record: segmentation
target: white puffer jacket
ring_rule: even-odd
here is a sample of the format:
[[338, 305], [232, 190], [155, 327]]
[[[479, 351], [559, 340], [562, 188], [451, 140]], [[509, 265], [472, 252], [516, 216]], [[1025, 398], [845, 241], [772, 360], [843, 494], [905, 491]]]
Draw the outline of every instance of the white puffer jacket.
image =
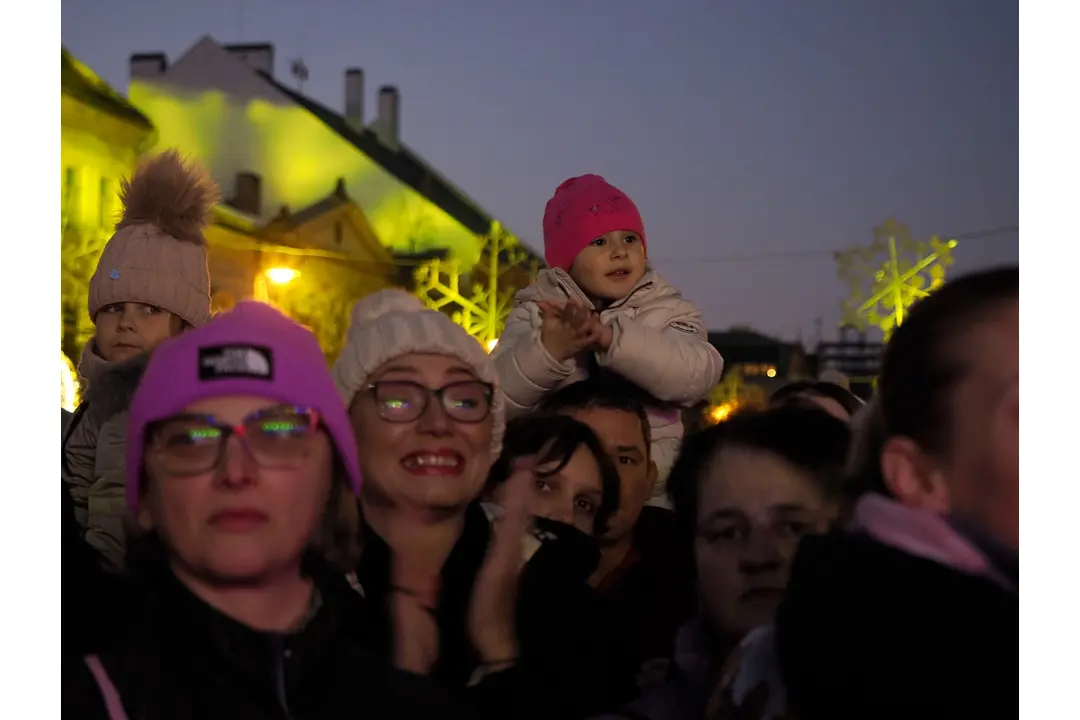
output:
[[[595, 353], [598, 365], [616, 372], [661, 401], [687, 407], [703, 399], [720, 378], [724, 360], [708, 340], [699, 311], [682, 297], [680, 292], [650, 268], [627, 296], [599, 312], [602, 321], [613, 328], [612, 344], [606, 351]], [[594, 306], [564, 270], [551, 269], [542, 271], [533, 284], [519, 292], [493, 357], [507, 404], [508, 418], [532, 410], [546, 394], [587, 377], [587, 357], [577, 357], [558, 363], [541, 343], [542, 319], [538, 303], [542, 300], [563, 303], [571, 299], [590, 308]], [[682, 423], [678, 412], [650, 412], [654, 457], [662, 478], [666, 478], [682, 436]]]

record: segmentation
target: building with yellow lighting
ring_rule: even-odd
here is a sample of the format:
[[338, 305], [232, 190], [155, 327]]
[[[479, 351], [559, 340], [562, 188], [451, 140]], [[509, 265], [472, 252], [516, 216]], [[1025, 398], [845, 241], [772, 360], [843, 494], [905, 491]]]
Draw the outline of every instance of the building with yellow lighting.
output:
[[470, 267], [482, 256], [480, 239], [492, 226], [493, 218], [407, 146], [399, 137], [399, 93], [395, 87], [380, 88], [374, 120], [367, 122], [363, 70], [353, 68], [342, 71], [344, 105], [341, 111], [332, 110], [280, 82], [275, 73], [275, 49], [269, 44], [223, 45], [205, 36], [171, 64], [161, 52], [131, 56], [129, 99], [157, 125], [160, 147], [176, 146], [203, 161], [225, 194], [241, 201], [230, 203], [260, 225], [282, 215], [296, 215], [322, 203], [336, 186], [362, 209], [361, 236], [369, 229], [384, 247], [395, 254], [420, 255], [434, 251], [450, 255]]
[[[61, 343], [63, 354], [77, 362], [83, 345], [94, 331], [86, 310], [89, 280], [105, 242], [111, 234], [119, 207], [118, 196], [119, 181], [130, 174], [141, 155], [156, 142], [155, 130], [151, 121], [88, 67], [62, 48], [61, 81], [61, 274], [62, 282]], [[67, 372], [68, 362], [62, 360], [62, 366]]]

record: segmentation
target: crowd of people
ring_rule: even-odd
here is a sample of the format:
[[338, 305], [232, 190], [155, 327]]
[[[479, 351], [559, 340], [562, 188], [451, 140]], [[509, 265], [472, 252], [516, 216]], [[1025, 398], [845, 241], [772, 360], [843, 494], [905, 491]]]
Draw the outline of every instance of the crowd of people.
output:
[[257, 718], [293, 720], [352, 717], [401, 718], [685, 720], [987, 717], [1003, 713], [1017, 696], [1018, 653], [1002, 638], [1018, 628], [1018, 269], [1010, 266], [959, 277], [915, 305], [886, 347], [874, 398], [865, 403], [829, 379], [795, 381], [773, 395], [767, 408], [739, 412], [717, 425], [686, 430], [685, 415], [720, 379], [724, 361], [707, 340], [700, 313], [649, 265], [643, 220], [629, 197], [594, 174], [560, 184], [544, 211], [545, 270], [519, 294], [502, 338], [491, 355], [459, 326], [403, 290], [380, 291], [355, 303], [344, 350], [329, 368], [314, 335], [266, 303], [246, 302], [211, 318], [204, 229], [218, 190], [201, 169], [168, 151], [144, 163], [121, 189], [124, 212], [91, 280], [88, 308], [97, 330], [78, 363], [84, 397], [74, 415], [62, 411], [64, 711], [77, 718]]

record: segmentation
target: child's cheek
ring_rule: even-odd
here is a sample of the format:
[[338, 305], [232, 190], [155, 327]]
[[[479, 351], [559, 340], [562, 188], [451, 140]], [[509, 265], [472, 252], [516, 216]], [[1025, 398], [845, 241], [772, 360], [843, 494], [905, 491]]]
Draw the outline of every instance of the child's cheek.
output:
[[607, 264], [607, 252], [602, 248], [591, 246], [582, 250], [571, 267], [571, 275], [579, 284], [583, 282], [588, 284], [593, 277], [602, 276]]

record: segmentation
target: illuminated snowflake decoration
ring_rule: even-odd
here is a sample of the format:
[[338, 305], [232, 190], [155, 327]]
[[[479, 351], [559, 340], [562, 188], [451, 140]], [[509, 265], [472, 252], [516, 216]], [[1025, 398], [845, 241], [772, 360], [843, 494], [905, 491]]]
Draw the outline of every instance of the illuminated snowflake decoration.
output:
[[835, 256], [839, 276], [850, 288], [849, 298], [842, 302], [842, 325], [852, 325], [860, 329], [872, 326], [881, 329], [887, 340], [894, 329], [903, 323], [908, 308], [916, 301], [927, 296], [945, 282], [946, 270], [953, 262], [952, 252], [957, 246], [956, 239], [942, 240], [935, 236], [927, 241], [914, 241], [906, 225], [890, 219], [873, 230], [874, 241], [868, 246], [838, 252]]
[[[450, 317], [489, 350], [495, 346], [511, 310], [517, 289], [531, 283], [539, 271], [539, 261], [531, 258], [515, 237], [506, 231], [496, 222], [485, 239], [480, 259], [468, 275], [462, 273], [460, 260], [433, 259], [418, 267], [415, 273], [416, 293], [429, 308], [442, 312], [454, 307]], [[509, 276], [516, 270], [524, 275], [514, 283]], [[480, 282], [471, 281], [471, 276], [480, 276]]]

